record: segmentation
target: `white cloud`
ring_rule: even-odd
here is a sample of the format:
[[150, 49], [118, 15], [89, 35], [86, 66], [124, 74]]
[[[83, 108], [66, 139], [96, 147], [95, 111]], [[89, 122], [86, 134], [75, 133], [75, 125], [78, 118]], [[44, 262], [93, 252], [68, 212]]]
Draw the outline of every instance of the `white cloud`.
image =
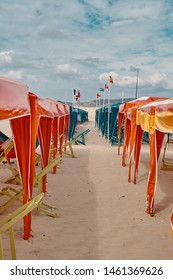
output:
[[169, 79], [169, 77], [167, 77], [167, 75], [163, 73], [159, 73], [157, 72], [150, 76], [149, 81], [150, 82], [152, 86], [159, 86], [169, 90], [173, 90], [173, 80]]
[[11, 51], [0, 52], [0, 62], [11, 63], [12, 61], [12, 54], [14, 54], [14, 51], [10, 50]]
[[[139, 94], [150, 95], [166, 94], [172, 95], [173, 59], [172, 48], [173, 34], [172, 30], [173, 22], [173, 8], [170, 1], [157, 0], [157, 6], [155, 0], [146, 1], [132, 0], [117, 1], [81, 0], [74, 0], [73, 5], [69, 5], [69, 1], [53, 1], [39, 0], [26, 5], [26, 1], [15, 0], [12, 6], [10, 1], [1, 1], [0, 36], [0, 59], [1, 75], [21, 80], [41, 96], [45, 97], [49, 94], [56, 99], [63, 99], [65, 92], [71, 92], [71, 88], [78, 88], [83, 90], [81, 100], [92, 100], [99, 89], [101, 82], [107, 82], [110, 74], [115, 81], [114, 89], [116, 96], [120, 95], [121, 90], [125, 91], [134, 92], [136, 81], [136, 69], [139, 68]], [[13, 26], [8, 20], [13, 17]], [[134, 72], [129, 70], [133, 64]], [[59, 89], [57, 97], [57, 84]]]
[[6, 73], [6, 77], [13, 79], [15, 79], [19, 80], [23, 78], [23, 71], [19, 70], [14, 71], [16, 70], [10, 70], [10, 71]]
[[107, 74], [107, 72], [103, 73], [99, 76], [99, 78], [102, 82], [102, 80], [106, 82], [107, 81], [109, 81], [109, 76], [111, 76], [112, 77], [114, 81], [118, 79], [119, 75], [116, 73], [112, 71], [108, 72]]
[[77, 69], [72, 67], [70, 64], [60, 64], [55, 67], [55, 68], [58, 73], [66, 73], [64, 74], [68, 73], [66, 74], [71, 73], [77, 73]]
[[135, 85], [136, 83], [136, 77], [128, 76], [124, 76], [123, 78], [118, 81], [118, 85], [122, 86], [123, 87], [130, 87]]

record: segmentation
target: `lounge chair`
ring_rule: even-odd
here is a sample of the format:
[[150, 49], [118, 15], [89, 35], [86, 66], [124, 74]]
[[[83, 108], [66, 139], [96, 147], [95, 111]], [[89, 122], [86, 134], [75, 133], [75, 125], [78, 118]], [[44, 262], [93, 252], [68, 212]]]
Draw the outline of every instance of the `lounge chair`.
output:
[[43, 193], [38, 195], [27, 203], [16, 210], [12, 213], [7, 216], [0, 221], [0, 260], [2, 260], [4, 259], [2, 243], [2, 234], [8, 231], [9, 232], [10, 240], [11, 255], [13, 260], [16, 260], [16, 256], [15, 241], [14, 237], [13, 226], [20, 220], [34, 209], [40, 207], [44, 195]]
[[[76, 145], [80, 144], [85, 145], [85, 138], [86, 134], [90, 132], [90, 129], [88, 129], [79, 134], [71, 140], [66, 142], [66, 143], [62, 145], [62, 151], [63, 153], [68, 155], [72, 157], [72, 158], [76, 158], [75, 157], [74, 151], [72, 146], [75, 142]], [[70, 150], [70, 151], [69, 153], [66, 149], [68, 146]]]

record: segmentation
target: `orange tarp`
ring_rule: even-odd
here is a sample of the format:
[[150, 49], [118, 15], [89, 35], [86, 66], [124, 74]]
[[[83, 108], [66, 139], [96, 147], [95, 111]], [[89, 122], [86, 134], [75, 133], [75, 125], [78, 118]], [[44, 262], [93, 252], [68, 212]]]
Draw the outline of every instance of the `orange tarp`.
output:
[[[143, 130], [149, 132], [150, 146], [150, 170], [148, 178], [147, 196], [147, 200], [148, 204], [147, 211], [150, 215], [153, 215], [154, 198], [156, 185], [157, 175], [157, 161], [159, 157], [161, 149], [164, 133], [173, 131], [171, 127], [171, 123], [173, 123], [173, 118], [170, 113], [173, 112], [173, 106], [171, 106], [170, 99], [166, 98], [154, 97], [156, 98], [146, 98], [127, 103], [123, 107], [121, 104], [121, 111], [120, 109], [121, 119], [123, 113], [125, 117], [125, 129], [124, 127], [125, 137], [124, 135], [125, 140], [123, 152], [123, 157], [125, 157], [127, 149], [129, 143], [130, 149], [129, 157], [130, 159], [129, 164], [128, 181], [131, 182], [131, 168], [132, 154], [134, 154], [134, 183], [136, 183], [136, 179], [138, 170], [142, 140], [142, 136]], [[125, 165], [125, 158], [122, 158], [122, 165]], [[125, 134], [130, 133], [130, 137]], [[130, 126], [131, 124], [131, 128], [127, 128]], [[127, 142], [127, 136], [129, 140]], [[142, 107], [142, 103], [144, 103]]]
[[[129, 122], [126, 121], [126, 119], [130, 119], [131, 121], [131, 108], [136, 108], [136, 109], [141, 106], [155, 101], [159, 99], [164, 100], [164, 98], [152, 97], [142, 97], [129, 102], [127, 102], [125, 103], [120, 105], [118, 117], [118, 154], [120, 154], [120, 133], [123, 120], [123, 118], [125, 119], [124, 122], [124, 142], [123, 149], [122, 162], [122, 166], [125, 166], [125, 159], [127, 154], [127, 150], [130, 142], [130, 135], [126, 135], [129, 134], [131, 134], [131, 130], [129, 127], [130, 126]], [[128, 126], [128, 128], [126, 128], [126, 126], [127, 124]]]
[[[32, 197], [35, 168], [35, 156], [36, 138], [38, 134], [40, 143], [43, 167], [47, 165], [49, 157], [50, 145], [52, 134], [52, 124], [55, 114], [52, 104], [46, 100], [39, 98], [33, 93], [28, 92], [28, 86], [2, 77], [0, 80], [0, 120], [9, 119], [11, 125], [16, 155], [23, 188], [23, 204], [27, 203]], [[31, 214], [28, 214], [24, 219], [24, 239], [29, 239], [31, 230]], [[66, 112], [64, 108], [64, 119], [67, 114], [68, 106], [63, 105], [61, 107], [66, 107]], [[43, 190], [46, 191], [46, 176], [43, 182]], [[67, 134], [68, 122], [64, 120]], [[64, 135], [64, 130], [61, 131]], [[57, 113], [59, 111], [57, 106]], [[69, 115], [67, 117], [69, 120]]]
[[[21, 177], [23, 189], [23, 203], [27, 202], [31, 199], [32, 195], [33, 182], [34, 174], [34, 169], [33, 160], [35, 152], [35, 146], [33, 150], [33, 142], [34, 146], [36, 142], [36, 129], [37, 125], [35, 112], [33, 110], [35, 107], [35, 98], [32, 94], [28, 94], [28, 88], [26, 85], [13, 81], [9, 80], [5, 78], [0, 78], [0, 119], [9, 119], [10, 121], [13, 135], [16, 154], [18, 162], [19, 170]], [[25, 217], [24, 222], [24, 238], [28, 239], [30, 235], [31, 225], [31, 218], [30, 214]], [[33, 111], [32, 118], [31, 115], [32, 110]]]
[[154, 203], [154, 198], [157, 180], [157, 163], [160, 153], [162, 145], [164, 134], [164, 133], [165, 132], [156, 130], [155, 120], [156, 118], [156, 111], [158, 107], [162, 104], [166, 104], [169, 103], [169, 99], [165, 99], [163, 100], [159, 100], [140, 107], [138, 108], [136, 116], [136, 125], [141, 127], [141, 128], [149, 133], [150, 145], [150, 169], [148, 178], [147, 195], [147, 202], [148, 204], [147, 209], [147, 213], [149, 213], [152, 217], [153, 213]]

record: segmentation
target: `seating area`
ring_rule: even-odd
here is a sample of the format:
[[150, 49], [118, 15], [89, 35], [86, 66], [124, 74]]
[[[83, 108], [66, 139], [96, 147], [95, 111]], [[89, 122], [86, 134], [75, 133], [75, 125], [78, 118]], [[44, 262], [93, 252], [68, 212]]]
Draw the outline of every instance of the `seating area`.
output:
[[[73, 137], [77, 123], [73, 127], [73, 132], [71, 135], [72, 140], [68, 141], [70, 118], [70, 113], [69, 106], [63, 103], [48, 99], [39, 98], [36, 94], [28, 92], [28, 86], [15, 81], [4, 78], [0, 78], [0, 102], [2, 105], [0, 111], [0, 120], [8, 120], [11, 128], [10, 134], [13, 136], [9, 137], [2, 131], [0, 131], [0, 163], [6, 165], [11, 175], [1, 182], [4, 186], [0, 190], [1, 203], [0, 208], [0, 213], [4, 216], [7, 210], [9, 210], [15, 201], [19, 207], [9, 215], [0, 220], [0, 259], [4, 259], [3, 252], [1, 235], [9, 230], [10, 236], [12, 259], [16, 259], [16, 252], [14, 242], [14, 237], [13, 226], [18, 220], [23, 218], [23, 239], [28, 240], [31, 235], [31, 211], [36, 208], [40, 212], [54, 218], [59, 218], [58, 208], [44, 201], [45, 196], [49, 191], [47, 189], [49, 184], [48, 179], [48, 173], [57, 174], [57, 168], [62, 160], [62, 154], [67, 152], [66, 151], [69, 146], [71, 152], [71, 156], [75, 157], [72, 145], [73, 143], [85, 145], [85, 135], [90, 131], [88, 130], [75, 137]], [[6, 109], [7, 105], [10, 108], [8, 113]], [[37, 151], [39, 146], [39, 154]]]
[[0, 220], [0, 260], [2, 260], [4, 259], [3, 248], [3, 234], [9, 232], [10, 244], [11, 254], [12, 260], [16, 260], [17, 256], [16, 255], [16, 250], [15, 243], [14, 232], [13, 228], [17, 222], [23, 218], [33, 210], [40, 207], [44, 194], [45, 193], [41, 193], [19, 208], [12, 213], [8, 215], [4, 218]]

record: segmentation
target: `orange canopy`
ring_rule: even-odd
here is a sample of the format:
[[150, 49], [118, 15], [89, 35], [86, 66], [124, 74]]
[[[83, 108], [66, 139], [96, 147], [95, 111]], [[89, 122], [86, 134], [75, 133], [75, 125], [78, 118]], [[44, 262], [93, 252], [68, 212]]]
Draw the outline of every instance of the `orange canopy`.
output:
[[[51, 123], [53, 119], [53, 115], [51, 107], [47, 102], [39, 98], [33, 93], [28, 93], [28, 86], [2, 77], [0, 80], [0, 120], [9, 119], [11, 125], [15, 148], [18, 165], [22, 183], [23, 191], [23, 204], [27, 203], [32, 197], [33, 185], [34, 180], [35, 162], [35, 149], [36, 143], [37, 131], [38, 129], [39, 137], [41, 140], [41, 145], [42, 153], [44, 160], [44, 164], [47, 161], [49, 152], [50, 142], [51, 127]], [[30, 237], [31, 225], [31, 214], [28, 214], [24, 219], [24, 239], [28, 239]]]
[[149, 132], [150, 146], [150, 170], [148, 179], [147, 196], [147, 200], [148, 204], [147, 211], [150, 215], [153, 215], [154, 199], [155, 190], [156, 186], [157, 172], [157, 161], [159, 157], [161, 149], [164, 133], [173, 131], [171, 127], [171, 123], [173, 123], [173, 115], [171, 116], [173, 109], [170, 99], [167, 98], [153, 97], [150, 98], [146, 98], [130, 102], [121, 107], [120, 114], [122, 114], [121, 119], [125, 116], [124, 131], [124, 142], [122, 162], [122, 165], [125, 165], [125, 161], [126, 151], [129, 144], [130, 146], [130, 151], [129, 156], [130, 160], [129, 165], [128, 181], [132, 180], [131, 179], [131, 167], [132, 153], [134, 153], [134, 183], [136, 183], [136, 178], [138, 170], [142, 140], [142, 136], [143, 130]]
[[[54, 118], [52, 134], [53, 146], [54, 149], [53, 156], [54, 159], [57, 154], [58, 150], [58, 145], [59, 143], [60, 149], [60, 154], [62, 157], [62, 148], [63, 142], [66, 142], [69, 128], [69, 123], [70, 113], [69, 106], [66, 104], [52, 100], [48, 98], [46, 100], [52, 103], [54, 109], [53, 110], [54, 114]], [[53, 169], [53, 173], [56, 173], [56, 165]], [[58, 139], [60, 135], [60, 142], [58, 143]]]
[[[148, 178], [147, 195], [147, 202], [148, 204], [147, 209], [147, 213], [149, 213], [152, 217], [153, 213], [154, 203], [154, 198], [156, 186], [157, 178], [157, 163], [160, 153], [164, 136], [164, 134], [167, 131], [163, 129], [163, 125], [162, 124], [162, 129], [158, 130], [158, 128], [156, 124], [156, 111], [162, 110], [160, 109], [163, 108], [168, 108], [167, 105], [170, 104], [170, 99], [167, 98], [167, 99], [155, 101], [143, 106], [139, 107], [136, 114], [136, 125], [141, 127], [141, 129], [146, 131], [149, 133], [150, 145], [150, 169]], [[135, 157], [139, 157], [140, 150], [138, 153]], [[157, 123], [159, 124], [159, 122], [157, 119]], [[166, 117], [166, 112], [165, 115]]]
[[[134, 129], [136, 125], [135, 124], [136, 112], [137, 108], [144, 105], [157, 100], [163, 100], [166, 98], [154, 97], [142, 97], [120, 105], [118, 117], [118, 154], [120, 154], [120, 135], [122, 123], [122, 122], [124, 118], [124, 142], [123, 149], [122, 162], [122, 166], [125, 166], [125, 160], [127, 152], [128, 147], [130, 142], [131, 132], [133, 135], [133, 143], [134, 141], [134, 137], [136, 133], [135, 133]], [[131, 149], [131, 151], [133, 147], [131, 145]], [[132, 144], [132, 138], [131, 140], [131, 144]], [[133, 111], [131, 110], [133, 107]]]

